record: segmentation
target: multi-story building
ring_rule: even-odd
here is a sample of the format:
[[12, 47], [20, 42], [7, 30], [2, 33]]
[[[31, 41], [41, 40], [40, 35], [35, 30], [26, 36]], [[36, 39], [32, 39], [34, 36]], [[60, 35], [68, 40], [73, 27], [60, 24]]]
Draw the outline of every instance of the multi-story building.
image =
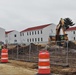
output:
[[73, 41], [71, 40], [76, 40], [76, 27], [72, 27], [68, 29], [67, 28], [66, 32], [68, 35], [68, 40]]
[[[49, 35], [53, 36], [51, 35], [55, 36], [56, 34], [56, 25], [54, 24], [45, 24], [47, 25], [42, 25], [28, 28], [24, 30], [20, 31], [22, 32], [15, 31], [17, 30], [7, 31], [5, 33], [5, 29], [1, 28], [0, 29], [0, 35], [1, 33], [0, 41], [1, 41], [7, 44], [14, 44], [19, 43], [17, 44], [23, 43], [21, 44], [32, 43], [38, 43], [36, 42], [41, 43], [43, 43], [48, 41], [48, 40]], [[76, 27], [72, 27], [68, 29], [67, 28], [66, 32], [68, 35], [68, 40], [72, 41], [70, 40], [76, 40]]]
[[5, 34], [6, 41], [5, 39], [6, 44], [20, 44], [21, 43], [20, 40], [20, 32], [19, 32], [15, 30], [10, 30], [12, 31], [6, 31]]
[[56, 25], [54, 24], [45, 24], [47, 25], [42, 25], [28, 28], [24, 30], [23, 30], [20, 32], [21, 40], [22, 43], [33, 43], [40, 42], [44, 42], [48, 41], [49, 33], [54, 34], [55, 34], [56, 29], [55, 31], [56, 27]]
[[0, 44], [1, 42], [5, 43], [5, 29], [4, 29], [0, 27]]

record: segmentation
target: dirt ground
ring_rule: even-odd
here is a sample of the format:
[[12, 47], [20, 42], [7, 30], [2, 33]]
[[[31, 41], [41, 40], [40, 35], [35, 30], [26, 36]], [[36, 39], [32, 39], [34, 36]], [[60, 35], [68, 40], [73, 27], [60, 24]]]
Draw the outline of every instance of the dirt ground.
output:
[[[21, 61], [11, 60], [10, 59], [8, 63], [0, 63], [0, 75], [36, 75], [38, 70], [38, 68], [37, 70], [38, 64], [36, 63], [27, 62]], [[76, 75], [76, 68], [64, 67], [61, 66], [51, 65], [51, 73], [54, 73], [51, 75]]]
[[[11, 61], [8, 63], [0, 63], [0, 75], [34, 75], [38, 72], [36, 70], [32, 69], [31, 69], [28, 67], [28, 68], [26, 67], [25, 66], [23, 62], [24, 67], [23, 65], [22, 67], [18, 65], [23, 63], [21, 63], [16, 61]], [[12, 65], [12, 63], [13, 63], [13, 64]], [[18, 63], [20, 64], [17, 64]], [[28, 66], [28, 63], [27, 65]]]

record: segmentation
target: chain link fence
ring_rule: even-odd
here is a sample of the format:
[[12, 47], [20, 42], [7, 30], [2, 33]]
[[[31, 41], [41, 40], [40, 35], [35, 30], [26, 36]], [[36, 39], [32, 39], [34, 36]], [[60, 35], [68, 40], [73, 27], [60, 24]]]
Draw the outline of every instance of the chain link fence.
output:
[[51, 41], [50, 45], [47, 45], [47, 42], [42, 42], [34, 43], [30, 43], [23, 46], [18, 46], [18, 45], [11, 49], [9, 49], [9, 59], [18, 60], [26, 61], [33, 62], [38, 62], [38, 59], [39, 51], [44, 49], [48, 50], [50, 54], [50, 58], [51, 64], [57, 65], [68, 66], [68, 65], [72, 67], [76, 67], [76, 50], [72, 48], [69, 48], [73, 45], [70, 43], [69, 45], [69, 41], [58, 41], [54, 42], [56, 41]]

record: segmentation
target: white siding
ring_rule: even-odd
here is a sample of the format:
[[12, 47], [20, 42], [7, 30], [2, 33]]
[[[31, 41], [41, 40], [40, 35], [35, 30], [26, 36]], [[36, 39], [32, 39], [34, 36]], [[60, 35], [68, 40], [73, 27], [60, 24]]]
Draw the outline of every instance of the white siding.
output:
[[[55, 34], [55, 31], [56, 25], [52, 24], [42, 29], [35, 30], [24, 32], [22, 32], [22, 35], [24, 33], [24, 36], [21, 36], [21, 42], [24, 43], [28, 43], [32, 42], [33, 43], [40, 42], [44, 42], [48, 41], [49, 34], [52, 29]], [[28, 32], [28, 36], [27, 34]], [[41, 32], [42, 32], [42, 33], [41, 34]]]
[[[24, 36], [21, 36], [22, 43], [32, 42], [40, 42], [42, 37], [41, 30], [40, 28], [39, 30], [35, 30], [26, 32], [24, 32]], [[40, 40], [38, 41], [38, 37]], [[35, 39], [36, 37], [37, 41]], [[36, 31], [36, 35], [35, 33]], [[38, 33], [39, 31], [39, 35]], [[27, 34], [28, 32], [28, 36]]]
[[[43, 34], [44, 38], [43, 36], [44, 41], [48, 41], [48, 39], [49, 35], [53, 34], [56, 34], [56, 25], [54, 24], [51, 25], [43, 29]], [[52, 33], [52, 31], [53, 31], [53, 32]], [[50, 33], [51, 33], [52, 34], [50, 34]]]
[[1, 28], [0, 29], [0, 41], [4, 42], [5, 44], [5, 29]]
[[6, 43], [10, 44], [19, 43], [17, 44], [21, 43], [20, 40], [21, 42], [20, 37], [20, 33], [19, 32], [14, 30], [14, 31], [11, 32], [7, 34], [6, 40], [7, 42]]
[[25, 36], [26, 38], [25, 32], [21, 32], [23, 33], [20, 33], [20, 37], [21, 43], [25, 43], [26, 42], [25, 39], [26, 41]]
[[[76, 40], [76, 30], [71, 30], [73, 31], [66, 31], [66, 32], [68, 35], [69, 42], [70, 41]], [[75, 31], [75, 35], [74, 33]], [[75, 38], [75, 39], [74, 40], [74, 38]]]

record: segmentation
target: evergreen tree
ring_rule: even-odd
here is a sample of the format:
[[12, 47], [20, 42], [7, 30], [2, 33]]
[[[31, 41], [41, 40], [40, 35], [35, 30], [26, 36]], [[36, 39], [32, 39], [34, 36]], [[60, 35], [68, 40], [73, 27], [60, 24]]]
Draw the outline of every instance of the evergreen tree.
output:
[[64, 28], [65, 30], [69, 28], [71, 26], [75, 25], [75, 22], [74, 24], [70, 18], [65, 18], [64, 21]]

